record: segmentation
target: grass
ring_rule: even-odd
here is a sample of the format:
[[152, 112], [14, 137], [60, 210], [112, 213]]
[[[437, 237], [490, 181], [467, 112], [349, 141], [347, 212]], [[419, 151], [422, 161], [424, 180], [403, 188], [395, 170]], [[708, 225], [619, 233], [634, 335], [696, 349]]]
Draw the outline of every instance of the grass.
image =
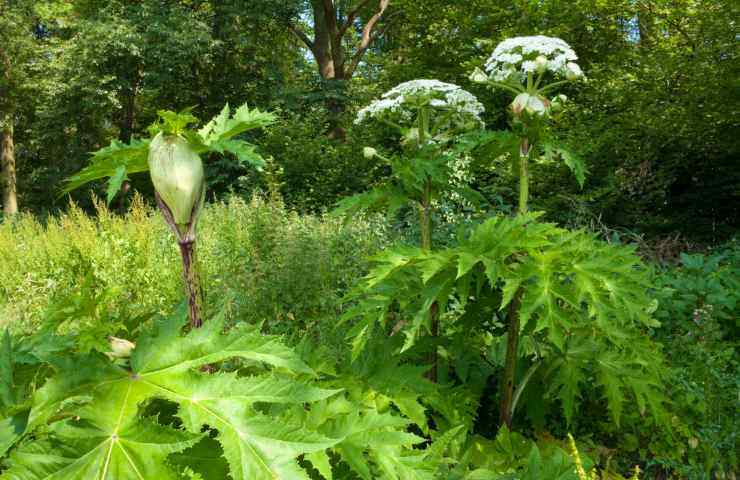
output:
[[[234, 316], [253, 322], [264, 322], [270, 330], [281, 332], [301, 331], [313, 324], [330, 321], [337, 316], [337, 299], [364, 273], [366, 257], [385, 245], [387, 235], [382, 224], [358, 220], [346, 225], [334, 218], [295, 214], [278, 201], [255, 197], [248, 201], [235, 197], [207, 206], [199, 227], [198, 257], [208, 306], [229, 301]], [[98, 201], [95, 215], [89, 215], [73, 205], [61, 216], [48, 218], [42, 222], [30, 215], [20, 215], [12, 222], [0, 223], [0, 326], [16, 331], [26, 331], [36, 326], [54, 302], [79, 292], [83, 285], [90, 287], [95, 295], [105, 294], [107, 308], [113, 311], [126, 307], [135, 314], [154, 312], [166, 313], [183, 298], [178, 250], [169, 231], [155, 210], [136, 197], [126, 215], [115, 214]]]

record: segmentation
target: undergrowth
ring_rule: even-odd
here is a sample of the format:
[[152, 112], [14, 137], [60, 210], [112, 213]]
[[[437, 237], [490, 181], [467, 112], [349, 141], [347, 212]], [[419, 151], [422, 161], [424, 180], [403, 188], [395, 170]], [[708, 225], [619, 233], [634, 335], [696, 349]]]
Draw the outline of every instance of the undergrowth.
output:
[[[270, 329], [280, 333], [303, 331], [306, 326], [334, 317], [337, 313], [336, 301], [364, 272], [366, 258], [387, 242], [383, 224], [359, 220], [345, 226], [335, 219], [293, 213], [278, 201], [255, 197], [248, 201], [234, 196], [220, 203], [208, 204], [199, 227], [199, 256], [204, 284], [209, 285], [206, 300], [211, 307], [230, 299], [230, 315], [252, 322], [267, 322]], [[97, 202], [95, 215], [89, 215], [73, 204], [65, 215], [40, 220], [23, 213], [13, 221], [0, 224], [0, 327], [8, 326], [15, 331], [28, 331], [36, 326], [50, 305], [68, 302], [68, 308], [85, 309], [71, 304], [83, 285], [107, 299], [105, 311], [87, 312], [92, 315], [113, 315], [125, 309], [129, 314], [168, 313], [181, 299], [182, 289], [177, 246], [172, 243], [166, 226], [156, 211], [137, 197], [124, 217], [109, 211], [102, 202]]]

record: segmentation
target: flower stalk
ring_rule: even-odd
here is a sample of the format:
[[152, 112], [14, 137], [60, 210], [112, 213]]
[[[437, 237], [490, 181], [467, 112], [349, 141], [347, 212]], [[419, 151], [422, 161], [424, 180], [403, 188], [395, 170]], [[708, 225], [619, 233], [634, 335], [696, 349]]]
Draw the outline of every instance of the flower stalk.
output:
[[191, 328], [199, 328], [203, 322], [203, 291], [201, 287], [196, 254], [196, 227], [204, 203], [205, 185], [202, 162], [199, 157], [181, 137], [174, 135], [163, 136], [160, 132], [151, 143], [148, 160], [151, 178], [155, 188], [155, 200], [165, 221], [175, 236], [180, 251], [183, 268], [183, 281], [188, 297], [188, 310]]

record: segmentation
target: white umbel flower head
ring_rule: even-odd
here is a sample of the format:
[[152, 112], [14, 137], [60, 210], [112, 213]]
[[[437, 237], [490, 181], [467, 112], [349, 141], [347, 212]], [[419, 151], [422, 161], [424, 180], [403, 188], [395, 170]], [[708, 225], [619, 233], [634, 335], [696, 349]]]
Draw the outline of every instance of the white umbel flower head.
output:
[[558, 38], [538, 35], [536, 36], [513, 37], [499, 43], [486, 63], [485, 68], [492, 80], [500, 82], [512, 80], [522, 82], [526, 79], [528, 73], [543, 73], [548, 71], [557, 76], [562, 76], [578, 78], [584, 74], [575, 62], [578, 58], [574, 51], [566, 42]]
[[484, 111], [484, 107], [473, 94], [456, 85], [435, 80], [418, 79], [402, 83], [382, 95], [381, 99], [375, 101], [358, 112], [355, 123], [359, 124], [371, 118], [380, 118], [386, 116], [396, 116], [409, 121], [421, 106], [430, 106], [436, 109], [454, 112], [465, 120], [472, 119], [480, 123], [482, 122], [480, 116]]

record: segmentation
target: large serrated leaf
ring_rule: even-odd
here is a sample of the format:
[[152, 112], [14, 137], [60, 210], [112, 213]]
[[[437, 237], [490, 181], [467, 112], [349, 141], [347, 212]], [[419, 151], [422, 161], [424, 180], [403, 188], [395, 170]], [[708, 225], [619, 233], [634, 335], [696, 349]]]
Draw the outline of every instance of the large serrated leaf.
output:
[[[142, 140], [134, 139], [127, 144], [114, 139], [110, 145], [93, 153], [90, 165], [66, 180], [66, 185], [62, 188], [61, 195], [68, 193], [92, 181], [112, 177], [122, 178], [133, 173], [145, 172], [149, 170], [148, 162], [149, 140]], [[112, 198], [118, 190], [120, 184], [115, 188], [115, 182], [108, 192], [108, 197]]]
[[[131, 355], [131, 369], [112, 363], [104, 356], [89, 355], [79, 358], [80, 368], [51, 379], [35, 395], [31, 416], [33, 426], [48, 421], [55, 412], [68, 419], [51, 423], [49, 451], [37, 451], [27, 458], [20, 449], [5, 478], [32, 479], [109, 479], [178, 478], [165, 462], [169, 455], [190, 448], [202, 438], [204, 429], [215, 429], [233, 478], [243, 478], [271, 480], [275, 478], [308, 478], [295, 460], [300, 454], [322, 451], [341, 440], [327, 437], [280, 416], [268, 416], [256, 409], [255, 404], [302, 404], [322, 400], [337, 394], [340, 390], [327, 390], [272, 372], [243, 377], [233, 373], [209, 374], [202, 371], [202, 366], [229, 359], [256, 362], [257, 371], [263, 371], [266, 364], [291, 372], [312, 373], [295, 354], [273, 337], [260, 334], [256, 329], [238, 327], [224, 334], [223, 319], [217, 318], [183, 336], [180, 332], [186, 321], [186, 315], [178, 314], [146, 328]], [[184, 430], [177, 430], [140, 419], [140, 408], [155, 398], [177, 403]], [[37, 454], [54, 457], [41, 470], [24, 462]]]

